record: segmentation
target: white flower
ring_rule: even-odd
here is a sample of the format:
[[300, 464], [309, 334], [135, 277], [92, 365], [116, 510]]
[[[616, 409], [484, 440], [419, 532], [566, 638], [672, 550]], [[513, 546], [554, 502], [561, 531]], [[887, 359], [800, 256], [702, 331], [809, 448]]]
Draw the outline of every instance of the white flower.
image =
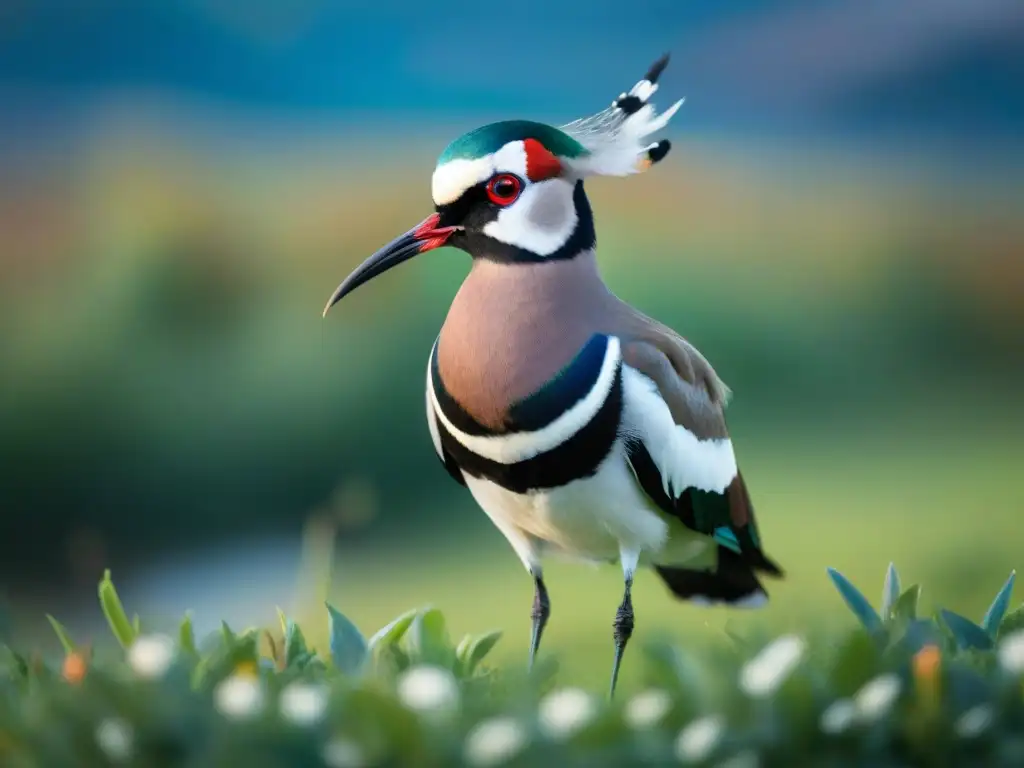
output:
[[539, 706], [540, 727], [549, 737], [566, 738], [577, 732], [593, 720], [596, 714], [596, 705], [590, 694], [578, 688], [566, 688], [551, 693], [542, 700]]
[[358, 744], [351, 740], [343, 737], [336, 737], [327, 744], [323, 751], [323, 757], [326, 764], [332, 768], [363, 768], [367, 763], [362, 750]]
[[247, 675], [233, 675], [220, 682], [214, 692], [214, 701], [217, 708], [223, 715], [235, 719], [242, 719], [256, 715], [261, 711], [264, 703], [264, 694], [262, 686], [259, 680]]
[[282, 691], [279, 700], [279, 705], [282, 716], [297, 725], [304, 726], [310, 726], [319, 722], [323, 717], [327, 708], [329, 695], [326, 686], [295, 682], [289, 685]]
[[821, 715], [819, 725], [822, 732], [833, 735], [842, 733], [848, 729], [856, 719], [857, 711], [855, 703], [850, 698], [843, 698], [832, 703]]
[[957, 735], [966, 739], [975, 738], [987, 730], [994, 720], [994, 713], [990, 705], [983, 704], [974, 706], [962, 714], [957, 720], [954, 726]]
[[133, 743], [133, 735], [131, 727], [124, 721], [118, 718], [109, 718], [102, 721], [98, 726], [95, 733], [96, 742], [102, 750], [111, 760], [120, 762], [128, 759], [131, 755]]
[[806, 642], [800, 637], [793, 635], [786, 635], [775, 640], [744, 666], [740, 675], [740, 687], [751, 697], [763, 697], [773, 694], [794, 670], [803, 658], [806, 648]]
[[722, 761], [716, 763], [716, 768], [758, 768], [761, 763], [760, 757], [758, 753], [752, 749], [748, 749], [740, 752]]
[[1014, 675], [1024, 675], [1024, 628], [1014, 632], [1004, 638], [1001, 642], [998, 649], [998, 655], [1000, 663], [1005, 670]]
[[635, 729], [642, 729], [656, 726], [670, 711], [672, 704], [671, 697], [668, 692], [662, 689], [652, 688], [637, 694], [627, 704], [624, 711], [624, 718], [628, 725]]
[[879, 676], [866, 683], [857, 693], [854, 698], [855, 707], [858, 718], [865, 723], [877, 720], [885, 716], [896, 700], [900, 693], [902, 685], [900, 679], [894, 674], [888, 673]]
[[128, 663], [138, 676], [148, 679], [155, 679], [163, 676], [167, 671], [173, 662], [177, 652], [175, 641], [169, 636], [160, 634], [140, 635], [129, 648], [127, 653]]
[[404, 672], [398, 682], [398, 696], [406, 707], [421, 712], [443, 713], [453, 711], [459, 705], [459, 690], [455, 679], [449, 671], [436, 666], [420, 665]]
[[706, 716], [690, 722], [678, 735], [675, 745], [675, 751], [678, 758], [685, 762], [698, 762], [707, 758], [719, 743], [724, 731], [724, 721], [718, 716]]
[[498, 765], [513, 758], [525, 748], [528, 738], [526, 731], [519, 721], [511, 717], [499, 717], [480, 722], [467, 735], [464, 747], [464, 755], [466, 762], [481, 768]]

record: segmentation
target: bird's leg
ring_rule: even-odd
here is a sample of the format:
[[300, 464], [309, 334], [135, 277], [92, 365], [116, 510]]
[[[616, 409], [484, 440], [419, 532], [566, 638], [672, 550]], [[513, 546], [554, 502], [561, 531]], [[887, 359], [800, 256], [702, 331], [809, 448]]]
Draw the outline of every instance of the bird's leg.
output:
[[631, 592], [633, 577], [640, 554], [623, 550], [621, 557], [625, 584], [623, 598], [617, 610], [613, 624], [613, 636], [615, 644], [615, 650], [610, 688], [610, 698], [614, 696], [621, 663], [625, 648], [633, 632], [634, 626], [634, 613], [631, 598]]
[[535, 593], [531, 614], [532, 624], [532, 633], [528, 669], [532, 670], [542, 634], [550, 614], [550, 602], [546, 588], [539, 570], [534, 573]]

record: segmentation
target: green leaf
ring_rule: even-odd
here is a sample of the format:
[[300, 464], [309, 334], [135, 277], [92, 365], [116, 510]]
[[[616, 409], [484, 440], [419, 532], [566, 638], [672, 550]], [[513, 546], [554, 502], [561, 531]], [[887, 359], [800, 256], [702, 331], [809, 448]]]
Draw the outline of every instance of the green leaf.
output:
[[870, 634], [858, 629], [841, 641], [833, 660], [829, 676], [834, 695], [841, 696], [852, 696], [863, 684], [877, 674], [879, 666], [879, 648]]
[[881, 616], [884, 621], [888, 621], [892, 618], [894, 609], [901, 593], [900, 579], [894, 563], [890, 562], [887, 571], [883, 587], [881, 610]]
[[136, 633], [125, 611], [111, 579], [111, 574], [109, 570], [105, 570], [103, 578], [100, 582], [98, 593], [103, 612], [116, 639], [123, 648], [127, 648], [135, 641]]
[[398, 643], [406, 633], [421, 609], [414, 609], [402, 614], [380, 629], [368, 640], [367, 645], [370, 650]]
[[984, 650], [991, 649], [993, 645], [992, 638], [980, 627], [968, 619], [951, 611], [942, 608], [940, 614], [943, 621], [952, 634], [959, 648], [964, 650], [972, 648]]
[[179, 626], [179, 646], [183, 652], [194, 657], [198, 655], [196, 646], [193, 626], [190, 612], [186, 612]]
[[455, 654], [449, 643], [444, 616], [440, 610], [435, 608], [428, 608], [418, 613], [408, 631], [409, 644], [411, 653], [417, 662], [421, 663], [436, 664], [447, 668], [451, 668], [455, 659]]
[[47, 614], [46, 617], [57, 635], [66, 655], [72, 654], [75, 650], [75, 646], [67, 630], [56, 618], [51, 615]]
[[943, 646], [945, 639], [938, 626], [933, 621], [921, 619], [911, 619], [901, 624], [896, 634], [892, 639], [892, 646], [901, 649], [904, 653], [915, 654], [927, 645]]
[[141, 620], [138, 614], [134, 614], [132, 620], [132, 624], [136, 638], [141, 632]]
[[908, 588], [900, 595], [892, 609], [893, 618], [902, 620], [911, 621], [916, 620], [917, 616], [917, 610], [921, 589], [919, 585], [915, 584]]
[[288, 627], [288, 620], [285, 614], [281, 608], [277, 606], [276, 610], [277, 614], [280, 624], [282, 635], [287, 635]]
[[479, 664], [495, 646], [502, 636], [503, 632], [496, 630], [475, 637], [469, 636], [463, 639], [456, 652], [462, 676], [468, 677], [472, 675]]
[[295, 667], [302, 668], [307, 664], [311, 656], [301, 629], [294, 621], [287, 619], [285, 623], [285, 668]]
[[352, 676], [358, 675], [364, 670], [368, 655], [368, 648], [366, 640], [355, 625], [346, 617], [329, 604], [325, 603], [329, 617], [329, 644], [331, 656], [335, 667], [347, 675]]
[[1011, 594], [1013, 589], [1015, 578], [1015, 571], [1011, 571], [1010, 575], [996, 596], [986, 612], [980, 626], [993, 639], [997, 636], [999, 627], [1008, 608]]
[[863, 594], [844, 576], [836, 569], [828, 568], [827, 572], [846, 603], [869, 632], [878, 633], [884, 629], [882, 620]]
[[221, 634], [225, 648], [232, 649], [237, 643], [237, 637], [233, 630], [230, 627], [227, 622], [222, 620], [221, 625]]
[[1024, 604], [1019, 607], [1005, 616], [999, 627], [999, 636], [1004, 637], [1018, 630], [1024, 630]]

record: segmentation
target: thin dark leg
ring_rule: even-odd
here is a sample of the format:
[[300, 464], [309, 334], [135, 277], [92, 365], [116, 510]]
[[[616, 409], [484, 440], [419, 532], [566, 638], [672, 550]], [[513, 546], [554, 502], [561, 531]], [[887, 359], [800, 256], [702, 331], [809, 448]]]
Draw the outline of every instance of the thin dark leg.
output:
[[541, 576], [535, 574], [535, 594], [531, 613], [532, 625], [532, 634], [528, 668], [532, 670], [542, 634], [550, 614], [550, 603], [547, 591]]
[[617, 610], [613, 626], [613, 635], [615, 643], [615, 651], [610, 690], [610, 697], [614, 697], [620, 667], [625, 648], [632, 634], [634, 627], [634, 614], [631, 599], [632, 578], [625, 582], [625, 589], [622, 601]]

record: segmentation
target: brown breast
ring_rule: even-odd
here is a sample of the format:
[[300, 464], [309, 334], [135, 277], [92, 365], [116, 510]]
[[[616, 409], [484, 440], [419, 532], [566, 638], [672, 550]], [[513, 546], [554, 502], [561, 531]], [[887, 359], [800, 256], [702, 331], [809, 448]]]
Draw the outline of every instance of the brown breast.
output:
[[510, 405], [533, 394], [574, 358], [590, 337], [601, 329], [602, 308], [609, 294], [597, 272], [592, 253], [571, 260], [531, 264], [506, 264], [477, 259], [453, 302], [441, 332], [438, 350], [438, 367], [446, 389], [470, 415], [481, 424], [494, 430], [504, 425]]

